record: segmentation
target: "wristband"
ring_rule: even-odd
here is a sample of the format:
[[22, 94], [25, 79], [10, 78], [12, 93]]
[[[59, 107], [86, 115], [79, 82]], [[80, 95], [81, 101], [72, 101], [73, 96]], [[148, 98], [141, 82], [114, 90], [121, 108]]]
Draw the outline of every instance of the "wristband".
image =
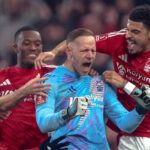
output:
[[69, 120], [70, 118], [68, 114], [68, 110], [67, 109], [63, 109], [61, 114], [63, 119], [65, 120]]
[[130, 82], [127, 82], [123, 89], [129, 96], [131, 93], [132, 93], [136, 86]]

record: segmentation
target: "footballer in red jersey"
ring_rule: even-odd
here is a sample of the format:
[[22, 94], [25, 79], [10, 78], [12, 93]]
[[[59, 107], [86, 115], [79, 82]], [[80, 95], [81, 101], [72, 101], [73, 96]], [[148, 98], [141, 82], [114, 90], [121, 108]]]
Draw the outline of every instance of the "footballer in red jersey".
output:
[[[49, 68], [47, 67], [37, 70], [35, 70], [34, 65], [34, 61], [35, 59], [39, 54], [42, 50], [42, 43], [40, 33], [36, 30], [30, 27], [23, 27], [16, 32], [15, 36], [15, 40], [14, 49], [17, 54], [17, 65], [1, 70], [0, 71], [0, 94], [1, 96], [9, 94], [16, 90], [32, 79], [35, 78], [38, 73], [42, 76], [46, 73], [51, 71], [54, 70], [54, 67]], [[34, 96], [32, 95], [28, 95], [20, 104], [10, 111], [8, 118], [3, 120], [0, 123], [0, 150], [38, 150], [41, 143], [48, 137], [47, 134], [42, 134], [39, 129], [36, 122], [35, 115], [35, 111]]]
[[[113, 63], [115, 71], [119, 74], [125, 79], [131, 82], [137, 86], [137, 87], [141, 87], [145, 85], [150, 88], [150, 7], [149, 5], [145, 5], [136, 8], [131, 12], [127, 25], [127, 29], [118, 31], [119, 32], [114, 32], [96, 36], [97, 51], [103, 53], [105, 53], [112, 56], [113, 60]], [[119, 131], [120, 136], [122, 135], [138, 137], [148, 137], [150, 141], [150, 112], [148, 113], [147, 113], [145, 118], [141, 124], [134, 132], [130, 134]], [[125, 108], [129, 110], [129, 111], [133, 109], [136, 104], [136, 101], [134, 100], [127, 94], [121, 89], [120, 88], [117, 90], [117, 94], [118, 98]], [[108, 123], [110, 127], [116, 130], [114, 126], [110, 123]], [[145, 144], [138, 144], [141, 145], [142, 150], [144, 145]], [[131, 146], [130, 149], [132, 149]]]
[[[107, 54], [112, 56], [115, 71], [119, 73], [123, 78], [131, 82], [137, 86], [137, 87], [141, 87], [143, 85], [150, 86], [150, 51], [146, 51], [146, 52], [134, 55], [132, 55], [128, 52], [127, 47], [127, 42], [125, 37], [127, 31], [125, 30], [119, 30], [121, 31], [96, 36], [97, 46], [97, 51], [100, 52], [107, 53]], [[150, 124], [147, 122], [150, 122], [150, 113], [148, 113], [146, 117], [140, 126], [130, 135], [137, 136], [145, 136], [150, 137]], [[117, 94], [119, 99], [128, 110], [132, 110], [134, 107], [136, 103], [136, 101], [134, 100], [121, 89], [118, 89]], [[129, 100], [127, 102], [126, 98], [127, 99]]]

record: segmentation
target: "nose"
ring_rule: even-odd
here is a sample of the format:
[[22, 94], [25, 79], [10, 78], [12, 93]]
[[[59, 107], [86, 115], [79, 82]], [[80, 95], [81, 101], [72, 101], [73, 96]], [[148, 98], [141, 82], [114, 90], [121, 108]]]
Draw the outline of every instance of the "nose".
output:
[[37, 49], [35, 44], [31, 44], [31, 48], [30, 46], [31, 50], [36, 50]]
[[91, 58], [90, 59], [95, 57], [95, 52], [91, 51], [88, 51], [87, 56], [87, 58]]

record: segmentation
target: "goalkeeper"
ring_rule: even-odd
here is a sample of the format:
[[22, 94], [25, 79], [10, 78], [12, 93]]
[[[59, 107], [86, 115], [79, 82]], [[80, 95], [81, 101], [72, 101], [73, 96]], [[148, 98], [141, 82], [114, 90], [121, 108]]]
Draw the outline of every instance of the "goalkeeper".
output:
[[74, 149], [83, 150], [110, 150], [106, 137], [105, 131], [104, 116], [108, 117], [111, 120], [122, 130], [129, 133], [134, 131], [139, 125], [143, 121], [144, 117], [147, 112], [145, 109], [138, 104], [136, 105], [135, 109], [129, 112], [123, 107], [117, 99], [115, 94], [111, 88], [101, 80], [101, 76], [91, 78], [88, 74], [90, 70], [96, 55], [96, 47], [95, 40], [93, 32], [87, 29], [82, 28], [74, 30], [68, 34], [67, 39], [67, 47], [66, 51], [67, 55], [67, 59], [65, 63], [50, 73], [44, 75], [50, 78], [43, 83], [52, 83], [52, 90], [45, 93], [49, 94], [47, 98], [36, 96], [36, 117], [37, 123], [40, 129], [44, 133], [50, 132], [49, 133], [51, 136], [50, 143], [63, 136], [65, 137], [59, 144], [68, 142], [69, 144], [66, 149], [76, 150]]

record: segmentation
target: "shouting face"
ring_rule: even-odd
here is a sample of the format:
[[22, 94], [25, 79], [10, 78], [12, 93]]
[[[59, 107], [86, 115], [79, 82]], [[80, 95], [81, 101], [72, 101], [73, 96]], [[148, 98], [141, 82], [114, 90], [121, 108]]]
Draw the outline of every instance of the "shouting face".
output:
[[129, 20], [128, 19], [127, 28], [127, 32], [126, 37], [128, 45], [128, 53], [131, 54], [137, 54], [143, 52], [144, 52], [150, 49], [150, 32], [142, 22], [136, 22]]
[[88, 74], [90, 70], [96, 55], [96, 45], [94, 36], [80, 36], [77, 38], [68, 45], [68, 57], [70, 66], [70, 70], [77, 72], [81, 75], [86, 75]]

